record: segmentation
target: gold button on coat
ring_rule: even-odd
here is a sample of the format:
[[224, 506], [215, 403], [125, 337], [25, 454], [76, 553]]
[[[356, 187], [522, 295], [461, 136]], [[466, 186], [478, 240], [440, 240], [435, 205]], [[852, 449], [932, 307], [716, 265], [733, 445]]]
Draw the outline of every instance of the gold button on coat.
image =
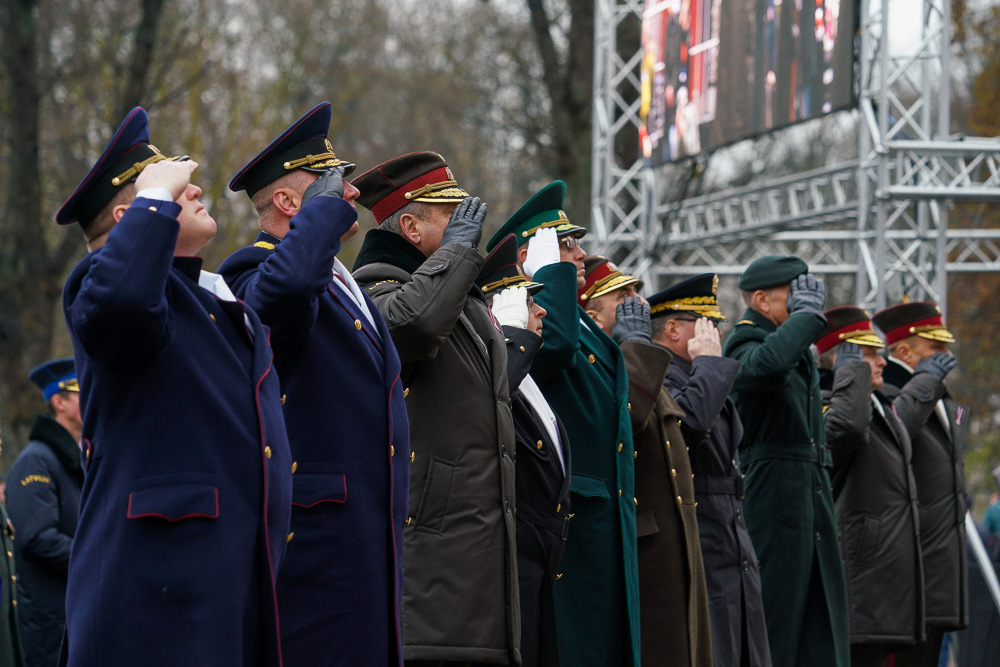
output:
[[595, 363], [596, 359], [595, 355], [591, 354], [588, 356], [588, 360], [591, 364]]
[[677, 500], [680, 505], [683, 501], [681, 496], [677, 496]]
[[415, 458], [415, 453], [413, 452], [411, 452], [410, 459], [411, 462], [413, 462]]
[[562, 573], [558, 573], [555, 578], [557, 580], [561, 579], [563, 575]]
[[542, 440], [538, 440], [536, 444], [536, 449], [540, 449], [539, 450], [543, 448], [543, 442]]
[[360, 331], [362, 327], [360, 320], [356, 319], [355, 318], [354, 324], [355, 328]]
[[623, 451], [623, 443], [619, 443], [618, 447], [618, 451], [620, 452]]
[[524, 346], [520, 346], [520, 350], [521, 352], [525, 352], [525, 348]]
[[297, 468], [297, 462], [295, 461], [293, 461], [293, 463], [291, 467], [291, 472], [294, 474], [296, 472]]
[[216, 318], [215, 318], [214, 314], [210, 313], [209, 312], [210, 319], [214, 322], [216, 322]]
[[405, 526], [409, 526], [411, 524], [412, 518], [413, 517], [408, 517], [405, 522]]
[[269, 446], [265, 446], [264, 451], [265, 456], [268, 460], [269, 459], [271, 458], [272, 454], [271, 448]]
[[390, 445], [390, 456], [394, 456], [394, 446], [392, 445]]
[[671, 475], [674, 477], [678, 476], [677, 475], [677, 473], [675, 469], [671, 469]]
[[561, 503], [560, 503], [558, 504], [557, 505], [556, 510], [557, 514], [561, 509]]
[[404, 396], [404, 398], [408, 397], [409, 391], [410, 391], [409, 388], [404, 388], [403, 398]]
[[291, 541], [292, 540], [294, 536], [294, 532], [290, 532], [287, 536], [286, 541], [286, 543]]

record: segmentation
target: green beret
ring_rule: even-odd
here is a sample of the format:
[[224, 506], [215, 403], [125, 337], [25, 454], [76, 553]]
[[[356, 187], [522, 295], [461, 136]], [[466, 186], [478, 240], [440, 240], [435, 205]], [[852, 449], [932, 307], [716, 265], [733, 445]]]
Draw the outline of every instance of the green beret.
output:
[[789, 283], [798, 276], [808, 272], [808, 265], [799, 258], [790, 256], [769, 255], [757, 259], [751, 263], [743, 273], [738, 283], [738, 288], [742, 290], [752, 290], [765, 289]]
[[510, 234], [515, 234], [518, 246], [527, 242], [540, 228], [554, 228], [559, 237], [570, 235], [578, 237], [585, 235], [587, 229], [570, 221], [562, 209], [567, 187], [563, 181], [554, 181], [540, 190], [506, 221], [500, 229], [487, 243], [486, 249], [488, 253]]

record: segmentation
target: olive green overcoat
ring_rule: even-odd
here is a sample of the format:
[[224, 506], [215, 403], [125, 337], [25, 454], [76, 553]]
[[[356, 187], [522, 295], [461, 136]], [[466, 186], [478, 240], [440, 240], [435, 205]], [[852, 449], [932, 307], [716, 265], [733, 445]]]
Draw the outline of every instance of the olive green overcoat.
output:
[[576, 303], [576, 266], [564, 261], [539, 269], [532, 278], [547, 286], [533, 298], [547, 310], [542, 334], [543, 344], [532, 366], [532, 376], [568, 432], [572, 453], [571, 500], [573, 516], [555, 590], [558, 642], [561, 665], [576, 667], [639, 666], [639, 596], [634, 493], [634, 465], [632, 431], [628, 411], [628, 383], [622, 352]]
[[793, 314], [779, 327], [749, 308], [724, 344], [723, 355], [742, 362], [731, 393], [745, 429], [739, 455], [745, 478], [744, 514], [760, 565], [763, 604], [773, 664], [777, 667], [800, 665], [835, 665], [845, 667], [849, 664], [849, 638], [846, 588], [829, 473], [833, 461], [826, 446], [818, 370], [809, 348], [825, 325], [825, 318], [806, 313]]

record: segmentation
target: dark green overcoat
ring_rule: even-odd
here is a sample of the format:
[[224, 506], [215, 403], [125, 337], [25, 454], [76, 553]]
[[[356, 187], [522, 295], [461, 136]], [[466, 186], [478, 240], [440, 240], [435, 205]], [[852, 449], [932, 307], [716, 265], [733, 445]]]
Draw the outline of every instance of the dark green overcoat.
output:
[[539, 269], [532, 278], [547, 285], [534, 299], [547, 310], [543, 331], [543, 345], [532, 367], [532, 376], [567, 429], [572, 451], [571, 501], [573, 514], [555, 593], [560, 664], [576, 667], [639, 666], [639, 598], [635, 516], [633, 443], [628, 408], [628, 383], [622, 352], [576, 304], [576, 268], [572, 263], [562, 262]]
[[777, 667], [800, 665], [834, 665], [846, 667], [849, 663], [849, 643], [846, 589], [828, 468], [833, 462], [826, 447], [818, 371], [809, 348], [825, 325], [824, 319], [811, 314], [794, 314], [779, 327], [749, 308], [727, 340], [722, 353], [742, 363], [731, 393], [745, 429], [739, 456], [745, 477], [744, 513], [760, 565], [763, 604], [773, 664]]
[[16, 575], [13, 551], [14, 528], [10, 522], [3, 504], [0, 503], [0, 552], [0, 667], [21, 667], [23, 662], [16, 609]]

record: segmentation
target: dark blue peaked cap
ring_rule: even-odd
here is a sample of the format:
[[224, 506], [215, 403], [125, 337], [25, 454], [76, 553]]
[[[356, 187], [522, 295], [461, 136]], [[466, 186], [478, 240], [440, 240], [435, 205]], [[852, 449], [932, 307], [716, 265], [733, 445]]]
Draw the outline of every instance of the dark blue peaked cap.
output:
[[60, 391], [79, 391], [73, 358], [63, 358], [49, 361], [31, 370], [29, 374], [29, 379], [42, 390], [44, 400], [48, 401], [52, 396]]
[[250, 197], [268, 184], [292, 170], [299, 169], [316, 172], [322, 172], [333, 167], [345, 165], [345, 176], [355, 170], [355, 165], [337, 158], [327, 137], [332, 116], [332, 105], [328, 102], [323, 102], [315, 107], [290, 126], [238, 172], [228, 186], [234, 192], [245, 190]]
[[145, 110], [137, 106], [128, 114], [115, 133], [102, 154], [74, 191], [55, 214], [56, 222], [62, 225], [79, 222], [85, 229], [124, 185], [134, 180], [145, 167], [155, 162], [167, 159], [157, 148], [149, 143], [148, 118]]

